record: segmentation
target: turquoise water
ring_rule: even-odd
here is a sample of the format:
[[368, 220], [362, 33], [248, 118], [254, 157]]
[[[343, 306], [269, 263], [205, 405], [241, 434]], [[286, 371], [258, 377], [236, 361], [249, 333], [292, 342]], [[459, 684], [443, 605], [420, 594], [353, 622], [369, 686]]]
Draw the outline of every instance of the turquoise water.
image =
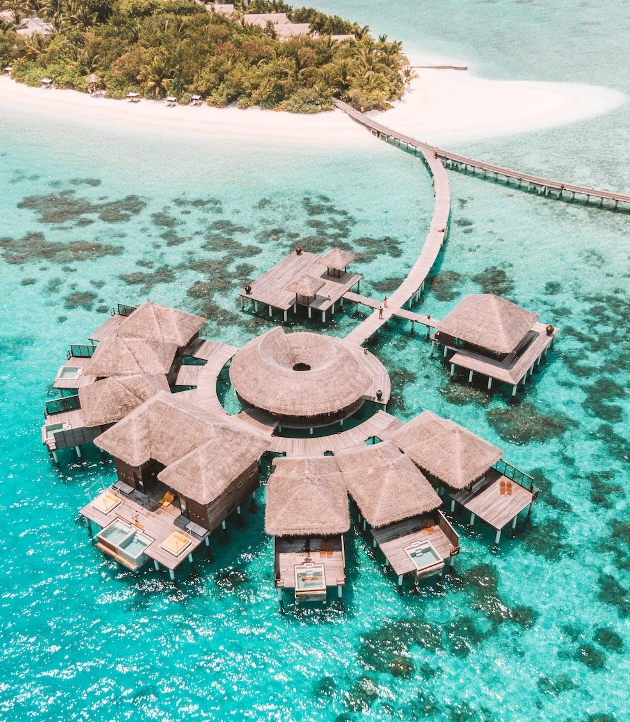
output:
[[[209, 315], [208, 336], [241, 345], [271, 325], [238, 311], [236, 291], [297, 243], [316, 251], [344, 240], [360, 252], [365, 294], [387, 294], [414, 261], [431, 219], [432, 186], [420, 161], [358, 132], [356, 146], [330, 148], [244, 143], [105, 127], [0, 106], [1, 311], [0, 552], [3, 628], [0, 664], [0, 720], [260, 719], [265, 720], [419, 719], [512, 722], [531, 720], [620, 722], [629, 718], [630, 519], [628, 512], [628, 216], [526, 195], [479, 179], [449, 173], [453, 202], [451, 231], [428, 294], [418, 309], [439, 318], [469, 292], [496, 291], [563, 327], [555, 350], [514, 404], [504, 390], [493, 395], [450, 378], [419, 332], [411, 337], [407, 324], [392, 322], [371, 348], [390, 370], [394, 388], [391, 412], [408, 419], [425, 409], [453, 418], [504, 449], [507, 460], [535, 476], [542, 491], [531, 520], [492, 555], [492, 531], [480, 524], [468, 539], [463, 516], [454, 518], [463, 543], [455, 578], [400, 596], [356, 528], [346, 536], [348, 582], [343, 609], [280, 612], [273, 584], [273, 544], [263, 533], [264, 489], [244, 515], [244, 529], [230, 518], [227, 536], [214, 534], [207, 558], [200, 554], [170, 582], [167, 575], [146, 569], [136, 576], [105, 558], [93, 545], [78, 513], [92, 488], [114, 481], [114, 470], [92, 452], [53, 468], [41, 443], [42, 408], [70, 343], [82, 343], [116, 302], [135, 304], [146, 298]], [[501, 3], [398, 3], [396, 8], [338, 2], [336, 10], [413, 44], [473, 61], [490, 77], [581, 80], [626, 90], [628, 4]], [[625, 107], [597, 122], [467, 146], [464, 150], [572, 180], [629, 189]], [[342, 334], [358, 322], [345, 313], [326, 332]]]

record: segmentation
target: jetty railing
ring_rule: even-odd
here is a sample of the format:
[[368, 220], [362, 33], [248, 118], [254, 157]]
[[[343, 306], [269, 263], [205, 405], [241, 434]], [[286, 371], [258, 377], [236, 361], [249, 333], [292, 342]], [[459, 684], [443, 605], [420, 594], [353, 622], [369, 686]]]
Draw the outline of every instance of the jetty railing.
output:
[[135, 311], [137, 307], [132, 306], [118, 303], [116, 307], [110, 310], [110, 315], [119, 315], [127, 317], [128, 316]]
[[80, 402], [78, 394], [74, 394], [76, 395], [63, 397], [56, 399], [50, 400], [45, 403], [45, 416], [47, 416], [70, 411], [75, 410], [80, 408]]
[[[533, 187], [537, 189], [539, 195], [548, 196], [560, 200], [574, 200], [576, 195], [585, 196], [588, 204], [593, 197], [600, 200], [599, 207], [617, 211], [619, 202], [627, 205], [630, 211], [630, 195], [611, 191], [606, 191], [553, 180], [477, 160], [436, 147], [393, 130], [377, 122], [343, 102], [334, 99], [335, 106], [363, 125], [380, 138], [388, 142], [393, 139], [398, 145], [405, 144], [407, 149], [412, 148], [431, 153], [448, 168], [466, 172], [469, 168], [482, 170], [486, 178], [488, 173], [494, 174], [496, 180], [503, 176], [508, 184], [511, 179], [517, 180], [519, 190], [526, 184], [525, 190], [529, 191]], [[604, 200], [610, 201], [613, 205], [604, 205]], [[564, 194], [572, 194], [570, 199]]]
[[67, 359], [76, 358], [91, 358], [93, 355], [96, 348], [96, 345], [80, 344], [72, 344], [67, 354]]
[[493, 468], [504, 476], [510, 479], [524, 488], [533, 493], [534, 491], [534, 478], [512, 465], [502, 459], [494, 464]]

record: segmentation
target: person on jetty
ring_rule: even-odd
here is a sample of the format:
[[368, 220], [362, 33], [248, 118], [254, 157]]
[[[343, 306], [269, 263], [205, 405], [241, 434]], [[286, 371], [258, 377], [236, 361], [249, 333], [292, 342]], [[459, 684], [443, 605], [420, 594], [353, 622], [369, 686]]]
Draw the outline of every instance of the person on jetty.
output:
[[379, 306], [378, 313], [379, 311], [379, 319], [382, 319], [383, 317], [383, 306]]

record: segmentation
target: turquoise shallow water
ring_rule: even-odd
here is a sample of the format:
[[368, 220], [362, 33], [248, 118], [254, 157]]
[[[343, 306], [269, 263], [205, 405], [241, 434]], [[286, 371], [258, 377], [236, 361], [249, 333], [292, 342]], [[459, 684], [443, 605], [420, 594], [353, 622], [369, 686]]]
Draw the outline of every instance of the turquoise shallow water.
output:
[[[630, 519], [628, 513], [628, 217], [527, 195], [449, 172], [453, 201], [451, 232], [421, 311], [440, 317], [467, 293], [493, 289], [563, 327], [556, 349], [518, 402], [451, 380], [422, 337], [393, 322], [372, 348], [389, 369], [395, 386], [391, 412], [408, 419], [426, 408], [455, 419], [504, 449], [507, 460], [535, 476], [543, 491], [531, 519], [492, 556], [492, 533], [482, 525], [467, 539], [463, 516], [454, 520], [463, 537], [454, 580], [400, 596], [356, 529], [347, 534], [348, 574], [344, 609], [280, 614], [272, 582], [272, 542], [263, 534], [264, 490], [257, 514], [247, 509], [244, 530], [228, 521], [229, 538], [213, 537], [209, 556], [184, 565], [175, 583], [149, 569], [135, 577], [106, 560], [92, 545], [78, 514], [90, 487], [115, 478], [96, 453], [54, 469], [40, 443], [41, 408], [69, 344], [82, 341], [116, 301], [135, 303], [147, 297], [210, 315], [209, 336], [240, 345], [270, 325], [237, 312], [236, 292], [246, 279], [269, 267], [297, 242], [314, 250], [348, 240], [361, 254], [366, 293], [384, 294], [414, 261], [427, 229], [434, 195], [421, 162], [376, 140], [343, 149], [249, 145], [136, 130], [97, 129], [80, 123], [0, 107], [1, 309], [0, 552], [3, 629], [0, 653], [0, 720], [261, 719], [265, 720], [408, 719], [515, 722], [522, 720], [623, 721], [629, 718]], [[452, 21], [448, 4], [398, 5], [403, 18], [394, 26], [377, 6], [341, 4], [337, 9], [407, 41], [478, 62], [490, 76], [567, 80], [569, 62], [549, 68], [544, 43], [526, 66], [522, 14], [537, 21], [568, 55], [582, 46], [559, 3], [539, 7], [501, 2], [466, 5]], [[569, 172], [587, 165], [586, 179], [628, 188], [626, 153], [610, 149], [626, 132], [609, 117], [602, 120], [608, 138], [595, 137], [593, 121], [547, 133], [478, 144], [472, 149], [494, 159], [522, 160], [536, 140], [536, 169]], [[612, 57], [622, 58], [625, 5], [600, 4], [593, 9], [609, 40], [599, 54], [615, 88], [627, 89]], [[446, 42], [403, 21], [422, 11]], [[342, 334], [357, 322], [345, 314], [326, 332]], [[520, 37], [521, 59], [507, 52], [507, 40]], [[580, 66], [584, 82], [603, 82], [590, 59], [591, 76]], [[484, 28], [487, 35], [464, 32], [465, 23]], [[505, 40], [489, 47], [488, 36]]]

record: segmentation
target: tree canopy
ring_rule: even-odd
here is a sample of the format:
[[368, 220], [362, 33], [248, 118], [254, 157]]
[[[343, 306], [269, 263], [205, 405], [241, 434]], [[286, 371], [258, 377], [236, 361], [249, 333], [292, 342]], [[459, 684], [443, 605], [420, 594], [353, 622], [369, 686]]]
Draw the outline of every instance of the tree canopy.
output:
[[[50, 77], [58, 87], [87, 91], [86, 77], [91, 73], [100, 75], [108, 97], [121, 98], [133, 90], [150, 99], [173, 95], [182, 103], [189, 102], [191, 94], [201, 94], [210, 105], [222, 107], [234, 102], [241, 108], [252, 106], [297, 112], [317, 112], [331, 107], [331, 98], [341, 98], [360, 110], [385, 109], [403, 94], [407, 62], [400, 43], [369, 36], [369, 28], [310, 8], [293, 9], [281, 0], [244, 0], [236, 5], [238, 13], [229, 18], [191, 0], [33, 0], [5, 0], [5, 8], [12, 9], [16, 23], [0, 22], [0, 65], [13, 65], [12, 78], [36, 86], [43, 77]], [[291, 22], [310, 24], [311, 33], [279, 40], [271, 22], [264, 28], [243, 21], [243, 13], [286, 12]], [[54, 32], [49, 35], [36, 34], [28, 38], [16, 33], [16, 24], [31, 10], [53, 25]], [[353, 35], [350, 39], [335, 41], [330, 35]]]

